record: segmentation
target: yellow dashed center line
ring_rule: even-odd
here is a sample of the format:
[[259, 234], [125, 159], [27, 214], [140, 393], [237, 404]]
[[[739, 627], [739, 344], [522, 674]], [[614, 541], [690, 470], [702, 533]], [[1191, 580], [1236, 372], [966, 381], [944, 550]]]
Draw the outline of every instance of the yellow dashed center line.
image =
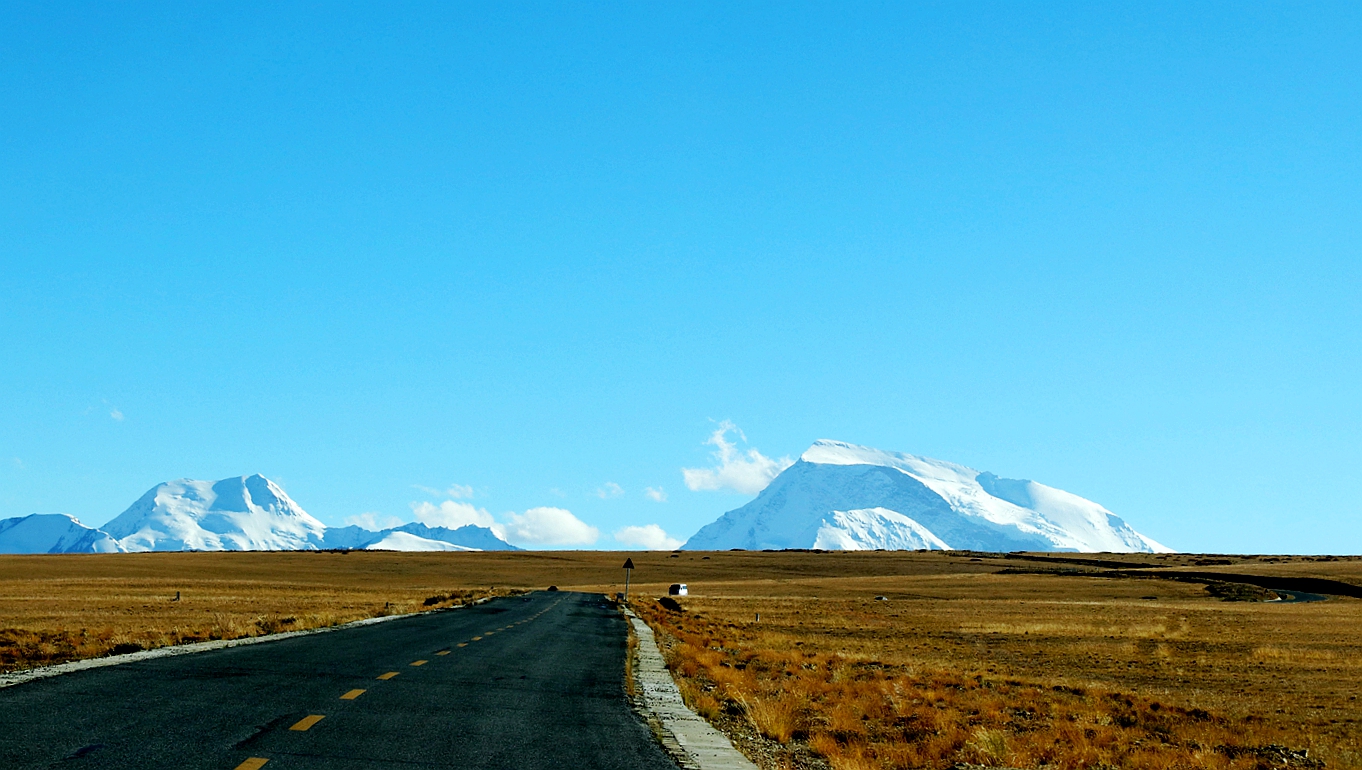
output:
[[296, 723], [288, 729], [292, 731], [306, 731], [323, 719], [325, 715], [309, 715]]
[[[546, 613], [547, 609], [529, 617], [509, 624], [493, 631], [486, 632], [483, 636], [475, 636], [469, 641], [479, 641], [498, 632], [503, 632], [536, 619]], [[308, 715], [290, 727], [290, 731], [307, 731], [323, 719], [325, 715]], [[234, 770], [259, 770], [270, 760], [266, 758], [250, 757], [238, 765]], [[352, 689], [340, 696], [341, 700], [354, 700], [367, 691], [363, 689]], [[377, 680], [389, 680], [399, 675], [398, 671], [390, 671], [378, 676]], [[411, 666], [423, 666], [430, 661], [422, 659], [412, 662]], [[450, 648], [435, 652], [436, 656], [445, 656], [451, 653]], [[461, 648], [468, 646], [468, 642], [461, 642], [456, 645]]]

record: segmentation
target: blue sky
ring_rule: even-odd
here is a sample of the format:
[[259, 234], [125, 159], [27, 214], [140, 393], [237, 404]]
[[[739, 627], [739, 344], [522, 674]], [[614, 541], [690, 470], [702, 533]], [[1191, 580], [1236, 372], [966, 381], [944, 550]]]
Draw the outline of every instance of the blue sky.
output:
[[[0, 41], [0, 517], [63, 511], [101, 525], [160, 480], [265, 473], [325, 523], [461, 512], [531, 526], [531, 509], [563, 509], [599, 532], [594, 547], [616, 547], [620, 528], [656, 524], [677, 540], [751, 497], [750, 491], [688, 489], [681, 469], [714, 467], [718, 430], [737, 459], [795, 457], [819, 437], [920, 454], [1060, 487], [1100, 502], [1146, 534], [1183, 551], [1362, 552], [1362, 506], [1354, 489], [1362, 462], [1362, 35], [1357, 4], [559, 4], [5, 4]], [[581, 531], [536, 545], [584, 545]]]

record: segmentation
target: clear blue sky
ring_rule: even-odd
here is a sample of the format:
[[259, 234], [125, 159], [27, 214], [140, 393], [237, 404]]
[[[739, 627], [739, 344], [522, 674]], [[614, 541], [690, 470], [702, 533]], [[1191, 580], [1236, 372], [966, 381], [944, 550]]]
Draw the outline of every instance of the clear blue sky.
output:
[[161, 480], [265, 473], [330, 525], [363, 514], [411, 520], [415, 504], [445, 502], [448, 489], [498, 519], [539, 507], [561, 508], [600, 530], [600, 548], [624, 525], [657, 524], [680, 540], [751, 494], [687, 489], [680, 469], [713, 464], [706, 439], [727, 419], [766, 457], [796, 456], [819, 437], [926, 455], [1066, 489], [1104, 504], [1143, 532], [1180, 550], [1362, 553], [1362, 44], [1362, 7], [1354, 3], [524, 4], [5, 4], [0, 42], [0, 517], [65, 511], [98, 526]]

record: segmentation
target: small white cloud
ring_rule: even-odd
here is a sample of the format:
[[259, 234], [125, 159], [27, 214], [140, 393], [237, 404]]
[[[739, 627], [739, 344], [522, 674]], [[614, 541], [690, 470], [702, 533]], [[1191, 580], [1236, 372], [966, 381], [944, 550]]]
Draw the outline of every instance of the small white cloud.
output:
[[674, 550], [680, 547], [683, 542], [670, 536], [657, 524], [649, 524], [642, 526], [627, 526], [614, 533], [614, 539], [623, 544], [649, 550]]
[[563, 491], [556, 487], [549, 489], [549, 493], [554, 496], [560, 498], [564, 498], [568, 495]]
[[471, 524], [482, 527], [491, 528], [498, 537], [505, 537], [503, 529], [485, 509], [476, 508], [472, 504], [450, 500], [446, 500], [437, 505], [423, 501], [410, 503], [416, 521], [434, 527], [444, 527], [452, 529]]
[[666, 502], [668, 498], [667, 494], [663, 488], [646, 487], [644, 491], [647, 497], [657, 502]]
[[26, 466], [22, 459], [17, 457], [12, 458], [12, 463], [15, 468], [22, 470], [26, 468]]
[[727, 435], [731, 430], [746, 444], [746, 437], [739, 428], [730, 421], [724, 420], [705, 443], [715, 446], [716, 450], [711, 454], [717, 465], [712, 468], [682, 468], [685, 485], [693, 491], [730, 489], [745, 494], [756, 494], [766, 487], [774, 477], [794, 463], [788, 456], [775, 459], [764, 456], [756, 448], [749, 448], [745, 453], [738, 451], [736, 443], [727, 440]]
[[475, 496], [475, 491], [471, 485], [452, 484], [448, 489], [442, 490], [422, 485], [413, 485], [414, 488], [434, 497], [447, 497], [453, 499], [468, 499]]
[[373, 531], [377, 531], [398, 526], [403, 523], [401, 519], [397, 517], [374, 512], [365, 512], [357, 515], [349, 516], [344, 519], [344, 524], [348, 526], [352, 525]]
[[528, 510], [523, 514], [509, 513], [505, 515], [506, 538], [514, 542], [542, 545], [589, 545], [595, 543], [599, 536], [599, 530], [579, 520], [569, 510], [553, 507], [536, 507]]
[[124, 420], [124, 415], [118, 408], [113, 408], [110, 412], [109, 416], [114, 420], [120, 422]]
[[597, 489], [596, 494], [598, 497], [604, 499], [623, 496], [624, 492], [623, 488], [615, 482], [607, 482], [605, 485]]

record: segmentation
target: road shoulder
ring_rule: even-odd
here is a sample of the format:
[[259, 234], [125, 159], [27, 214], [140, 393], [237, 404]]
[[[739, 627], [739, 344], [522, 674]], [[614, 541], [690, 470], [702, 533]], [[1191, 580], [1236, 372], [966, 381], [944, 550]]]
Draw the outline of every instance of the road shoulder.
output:
[[686, 706], [676, 684], [666, 666], [652, 628], [625, 607], [638, 643], [634, 647], [633, 675], [639, 703], [647, 718], [658, 730], [662, 745], [679, 765], [687, 770], [756, 770], [756, 765], [743, 756], [724, 735]]

